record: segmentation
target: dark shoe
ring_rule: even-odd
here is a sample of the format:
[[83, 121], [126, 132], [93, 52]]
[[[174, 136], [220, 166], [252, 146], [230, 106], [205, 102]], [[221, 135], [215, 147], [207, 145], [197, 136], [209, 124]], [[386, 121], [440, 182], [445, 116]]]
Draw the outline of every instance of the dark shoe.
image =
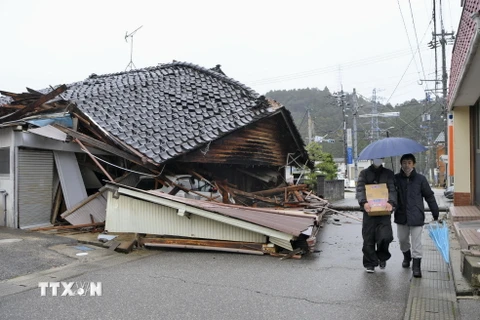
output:
[[386, 261], [379, 261], [379, 265], [380, 269], [385, 269], [386, 265]]
[[366, 267], [365, 270], [367, 273], [374, 273], [375, 271], [374, 272], [374, 267]]
[[404, 258], [403, 262], [402, 263], [402, 267], [405, 268], [409, 268], [410, 266], [410, 261], [412, 260], [411, 255], [411, 251], [409, 250], [405, 252], [403, 252]]
[[421, 270], [421, 258], [413, 258], [413, 264], [412, 268], [413, 272], [413, 276], [416, 278], [420, 278], [422, 277]]

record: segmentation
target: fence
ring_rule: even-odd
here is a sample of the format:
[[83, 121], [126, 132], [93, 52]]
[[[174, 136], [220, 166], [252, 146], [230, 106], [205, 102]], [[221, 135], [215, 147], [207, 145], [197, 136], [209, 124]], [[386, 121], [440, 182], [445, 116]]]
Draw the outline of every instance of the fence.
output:
[[326, 199], [330, 201], [334, 201], [344, 199], [344, 190], [345, 186], [344, 184], [344, 180], [325, 180], [325, 176], [319, 175], [317, 178], [317, 195]]

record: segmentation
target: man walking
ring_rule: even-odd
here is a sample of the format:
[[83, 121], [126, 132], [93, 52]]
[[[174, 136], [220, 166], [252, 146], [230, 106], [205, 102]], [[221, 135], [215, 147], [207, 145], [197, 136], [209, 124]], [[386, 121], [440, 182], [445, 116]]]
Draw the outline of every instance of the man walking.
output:
[[400, 158], [401, 169], [399, 173], [395, 174], [395, 182], [397, 189], [398, 196], [397, 207], [394, 214], [394, 221], [397, 225], [397, 235], [399, 240], [400, 248], [404, 256], [402, 267], [406, 268], [410, 268], [410, 263], [413, 257], [413, 264], [412, 268], [414, 277], [422, 277], [421, 270], [422, 246], [422, 234], [425, 217], [423, 198], [427, 202], [434, 220], [438, 220], [439, 214], [439, 209], [433, 192], [426, 178], [422, 175], [416, 172], [415, 167], [416, 160], [413, 154], [405, 154]]
[[389, 169], [383, 167], [382, 162], [383, 159], [374, 159], [372, 165], [360, 172], [357, 183], [356, 196], [359, 204], [363, 211], [363, 218], [362, 229], [363, 245], [362, 249], [363, 255], [363, 264], [367, 273], [373, 273], [377, 265], [383, 270], [386, 266], [386, 262], [391, 256], [389, 249], [389, 245], [393, 240], [393, 235], [391, 223], [391, 215], [374, 216], [370, 216], [371, 208], [367, 201], [365, 184], [375, 184], [386, 183], [389, 195], [386, 210], [391, 212], [396, 204], [396, 191], [394, 183], [394, 173]]

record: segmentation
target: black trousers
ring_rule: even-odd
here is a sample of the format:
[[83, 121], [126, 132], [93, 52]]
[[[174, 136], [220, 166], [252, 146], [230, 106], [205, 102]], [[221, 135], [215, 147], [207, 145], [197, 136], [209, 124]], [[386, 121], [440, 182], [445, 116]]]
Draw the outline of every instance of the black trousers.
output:
[[363, 245], [362, 249], [363, 253], [363, 263], [364, 267], [373, 267], [378, 266], [378, 261], [387, 261], [391, 256], [389, 249], [389, 245], [393, 240], [393, 234], [391, 222], [391, 215], [385, 216], [370, 216], [364, 211], [363, 218], [362, 233], [363, 241]]

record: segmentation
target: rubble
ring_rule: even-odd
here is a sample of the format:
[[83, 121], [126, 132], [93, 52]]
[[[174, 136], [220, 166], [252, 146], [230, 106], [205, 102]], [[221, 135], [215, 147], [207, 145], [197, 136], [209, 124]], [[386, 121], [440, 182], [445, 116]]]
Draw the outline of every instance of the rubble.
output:
[[[324, 214], [330, 210], [328, 201], [318, 196], [304, 184], [290, 184], [286, 182], [285, 171], [290, 166], [304, 163], [311, 167], [303, 142], [288, 111], [278, 103], [260, 96], [248, 88], [219, 72], [184, 63], [174, 63], [162, 66], [103, 76], [93, 76], [85, 81], [40, 91], [28, 89], [26, 93], [17, 94], [0, 91], [5, 96], [9, 97], [9, 102], [0, 106], [0, 135], [22, 136], [20, 149], [35, 157], [37, 147], [54, 162], [49, 193], [51, 201], [43, 197], [41, 203], [50, 209], [50, 218], [40, 221], [54, 226], [33, 227], [25, 222], [23, 211], [8, 217], [11, 224], [47, 232], [103, 232], [135, 235], [131, 239], [123, 240], [116, 238], [100, 244], [123, 253], [142, 247], [171, 247], [273, 255], [285, 258], [296, 258], [313, 251]], [[13, 179], [28, 179], [20, 169]], [[14, 197], [28, 197], [23, 193], [14, 193]], [[185, 79], [189, 79], [189, 86], [184, 86]]]

